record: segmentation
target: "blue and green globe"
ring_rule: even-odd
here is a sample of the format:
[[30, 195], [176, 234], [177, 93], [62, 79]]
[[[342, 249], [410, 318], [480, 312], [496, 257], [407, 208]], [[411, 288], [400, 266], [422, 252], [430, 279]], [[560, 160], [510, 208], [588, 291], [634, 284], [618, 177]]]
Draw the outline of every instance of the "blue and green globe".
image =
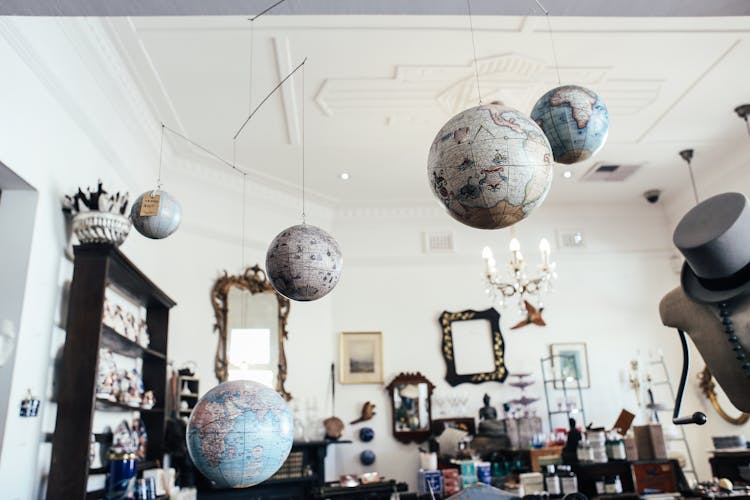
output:
[[542, 96], [535, 105], [530, 116], [541, 128], [549, 141], [555, 162], [566, 164], [573, 164], [590, 158], [602, 148], [607, 138], [609, 126], [609, 116], [606, 106], [596, 93], [586, 88], [574, 85], [567, 85], [552, 89]]
[[272, 476], [286, 460], [292, 446], [294, 433], [293, 418], [285, 401], [272, 389], [256, 382], [240, 380], [222, 383], [213, 388], [200, 399], [191, 414], [187, 429], [187, 443], [190, 456], [200, 472], [220, 488], [238, 488], [256, 485]]

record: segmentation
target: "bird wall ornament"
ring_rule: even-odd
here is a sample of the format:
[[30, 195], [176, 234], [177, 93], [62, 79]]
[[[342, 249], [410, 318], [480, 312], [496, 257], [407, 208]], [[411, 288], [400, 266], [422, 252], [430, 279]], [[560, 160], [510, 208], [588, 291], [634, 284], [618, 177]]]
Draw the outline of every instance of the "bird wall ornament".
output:
[[368, 401], [363, 404], [360, 418], [354, 420], [350, 422], [350, 426], [351, 425], [369, 420], [376, 414], [374, 410], [376, 405]]
[[510, 329], [518, 329], [530, 324], [534, 324], [540, 326], [547, 326], [542, 317], [543, 308], [536, 309], [533, 305], [531, 305], [528, 301], [524, 300], [525, 307], [527, 312], [526, 318], [515, 325]]

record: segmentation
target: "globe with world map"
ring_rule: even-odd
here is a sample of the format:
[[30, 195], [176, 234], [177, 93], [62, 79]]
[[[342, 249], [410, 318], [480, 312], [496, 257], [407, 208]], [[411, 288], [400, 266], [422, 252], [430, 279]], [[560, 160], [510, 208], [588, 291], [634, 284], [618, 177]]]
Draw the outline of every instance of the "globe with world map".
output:
[[191, 414], [187, 428], [187, 443], [190, 456], [198, 469], [219, 488], [232, 488], [253, 486], [269, 478], [282, 466], [290, 451], [294, 437], [293, 418], [285, 401], [271, 388], [253, 381], [237, 380], [222, 383], [208, 391], [197, 403]]
[[543, 130], [551, 145], [555, 162], [571, 164], [586, 160], [598, 152], [604, 144], [608, 135], [609, 123], [608, 110], [597, 94], [586, 88], [574, 85], [556, 87], [543, 95], [536, 103], [531, 113], [531, 117]]
[[[134, 226], [139, 233], [146, 237], [153, 239], [163, 239], [175, 232], [179, 226], [181, 221], [181, 207], [178, 201], [167, 192], [159, 189], [143, 193], [136, 199], [131, 208], [131, 219]], [[142, 210], [144, 198], [153, 201], [156, 211], [150, 215], [143, 215]]]
[[498, 103], [492, 103], [468, 109], [451, 118], [439, 131], [430, 148], [428, 159], [428, 177], [433, 193], [453, 218], [469, 226], [481, 229], [496, 229], [512, 225], [528, 216], [534, 208], [542, 204], [549, 191], [553, 177], [553, 160], [549, 142], [537, 124], [519, 111]]

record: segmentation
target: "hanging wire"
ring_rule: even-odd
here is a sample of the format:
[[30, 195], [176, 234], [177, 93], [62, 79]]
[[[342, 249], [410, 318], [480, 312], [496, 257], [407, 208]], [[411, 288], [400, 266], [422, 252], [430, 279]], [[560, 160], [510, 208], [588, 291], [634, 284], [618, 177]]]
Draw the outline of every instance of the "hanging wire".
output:
[[165, 125], [161, 122], [161, 134], [159, 154], [159, 159], [157, 179], [157, 189], [161, 191], [162, 185], [161, 177], [162, 175], [163, 151], [164, 140]]
[[301, 133], [302, 145], [302, 215], [303, 226], [306, 222], [305, 190], [305, 140], [305, 70], [303, 66], [302, 73], [302, 97], [301, 95], [302, 103], [301, 107], [302, 113]]
[[251, 25], [249, 59], [249, 71], [248, 94], [248, 113], [252, 113], [253, 93], [253, 89], [252, 82], [253, 84], [254, 62], [254, 16], [250, 21]]
[[558, 82], [558, 86], [561, 86], [561, 81], [559, 67], [554, 39], [552, 33], [551, 23], [550, 19], [549, 12], [541, 3], [540, 0], [535, 0], [536, 3], [544, 13], [547, 23], [552, 53]]
[[691, 162], [693, 155], [693, 149], [685, 150], [679, 152], [680, 156], [685, 160], [687, 164], [695, 201], [696, 205], [698, 204], [700, 200], [698, 194], [694, 174]]
[[226, 160], [210, 150], [204, 146], [194, 141], [177, 131], [168, 126], [163, 125], [165, 129], [174, 135], [182, 139], [197, 148], [216, 159], [225, 165], [235, 170], [241, 174], [248, 174], [245, 171], [237, 167], [232, 163]]
[[268, 7], [262, 11], [258, 14], [251, 18], [250, 17], [250, 21], [253, 21], [265, 14], [271, 10], [285, 1], [286, 0], [280, 0]]
[[476, 82], [478, 99], [479, 104], [481, 105], [482, 101], [478, 68], [476, 44], [472, 18], [471, 5], [471, 1], [467, 0], [467, 7], [469, 22], [473, 51], [473, 62]]
[[302, 62], [283, 79], [277, 84], [255, 108], [249, 115], [240, 127], [232, 139], [236, 140], [247, 124], [250, 120], [257, 112], [260, 108], [290, 77], [298, 70], [303, 67], [307, 59], [306, 57]]

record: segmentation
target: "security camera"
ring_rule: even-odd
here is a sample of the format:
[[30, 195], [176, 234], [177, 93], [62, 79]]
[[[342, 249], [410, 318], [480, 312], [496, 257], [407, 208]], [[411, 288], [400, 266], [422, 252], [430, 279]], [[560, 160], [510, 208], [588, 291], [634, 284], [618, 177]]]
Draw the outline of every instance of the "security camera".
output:
[[644, 192], [643, 196], [650, 204], [654, 204], [658, 202], [662, 193], [663, 192], [659, 189], [651, 189]]

